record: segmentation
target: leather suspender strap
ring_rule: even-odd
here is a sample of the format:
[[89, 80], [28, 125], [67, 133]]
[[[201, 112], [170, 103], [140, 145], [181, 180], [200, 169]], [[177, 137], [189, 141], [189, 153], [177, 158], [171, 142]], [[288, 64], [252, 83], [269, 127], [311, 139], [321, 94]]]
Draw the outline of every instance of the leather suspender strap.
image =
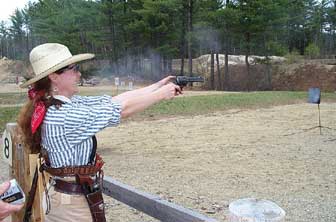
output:
[[93, 141], [92, 151], [90, 155], [89, 162], [92, 166], [94, 163], [94, 159], [96, 155], [97, 145], [97, 140], [95, 135], [93, 136], [92, 137], [92, 143]]
[[37, 187], [38, 177], [38, 172], [37, 165], [35, 171], [34, 176], [32, 182], [31, 188], [29, 192], [29, 196], [28, 197], [24, 214], [23, 222], [27, 222], [31, 221], [32, 209], [33, 204]]

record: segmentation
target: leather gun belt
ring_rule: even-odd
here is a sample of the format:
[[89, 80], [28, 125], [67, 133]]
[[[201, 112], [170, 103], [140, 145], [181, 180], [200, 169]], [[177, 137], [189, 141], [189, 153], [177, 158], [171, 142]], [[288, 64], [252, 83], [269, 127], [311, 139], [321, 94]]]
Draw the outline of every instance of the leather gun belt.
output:
[[41, 171], [45, 170], [47, 172], [53, 176], [63, 177], [67, 177], [79, 175], [85, 175], [87, 176], [94, 175], [100, 171], [102, 167], [103, 166], [89, 165], [82, 166], [68, 167], [64, 167], [54, 168], [50, 167], [45, 164], [42, 164], [40, 170]]
[[68, 194], [75, 195], [83, 195], [84, 193], [84, 192], [81, 185], [78, 184], [73, 182], [69, 182], [57, 179], [55, 182], [54, 186], [55, 190], [56, 191]]

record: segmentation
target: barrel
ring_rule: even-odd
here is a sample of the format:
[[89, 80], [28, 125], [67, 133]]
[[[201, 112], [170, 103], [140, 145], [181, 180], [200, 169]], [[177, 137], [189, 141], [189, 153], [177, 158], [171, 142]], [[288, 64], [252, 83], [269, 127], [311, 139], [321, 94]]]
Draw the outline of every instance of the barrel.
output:
[[268, 200], [259, 199], [251, 198], [243, 198], [245, 199], [240, 199], [233, 202], [229, 204], [229, 221], [232, 222], [285, 222], [285, 211], [280, 207], [276, 204]]

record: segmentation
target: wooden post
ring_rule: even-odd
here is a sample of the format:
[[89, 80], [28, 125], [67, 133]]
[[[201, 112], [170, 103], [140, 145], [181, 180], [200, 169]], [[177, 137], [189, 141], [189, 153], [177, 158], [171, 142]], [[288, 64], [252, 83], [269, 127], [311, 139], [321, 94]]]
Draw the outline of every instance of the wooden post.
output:
[[[22, 147], [22, 143], [19, 137], [18, 136], [16, 123], [8, 123], [7, 122], [5, 131], [3, 135], [3, 139], [4, 143], [3, 151], [5, 156], [5, 160], [9, 165], [9, 178], [15, 178], [22, 188], [25, 193], [26, 197], [27, 196], [27, 192], [25, 189], [25, 184], [23, 183], [25, 174], [24, 170], [25, 170], [24, 166], [25, 160], [24, 161], [22, 154], [21, 156]], [[22, 210], [14, 214], [12, 214], [12, 221], [21, 221], [23, 217], [24, 210], [22, 208]]]
[[[31, 186], [32, 178], [33, 178], [36, 166], [38, 163], [38, 154], [30, 154], [28, 147], [25, 146], [22, 135], [19, 130], [16, 123], [8, 123], [7, 122], [3, 140], [6, 140], [3, 152], [9, 157], [4, 159], [9, 165], [9, 178], [15, 178], [23, 190], [27, 199]], [[42, 181], [43, 180], [39, 179], [34, 203], [33, 208], [32, 221], [43, 221], [42, 201], [43, 187]], [[24, 214], [24, 207], [22, 210], [16, 213], [12, 214], [12, 221], [22, 221]]]

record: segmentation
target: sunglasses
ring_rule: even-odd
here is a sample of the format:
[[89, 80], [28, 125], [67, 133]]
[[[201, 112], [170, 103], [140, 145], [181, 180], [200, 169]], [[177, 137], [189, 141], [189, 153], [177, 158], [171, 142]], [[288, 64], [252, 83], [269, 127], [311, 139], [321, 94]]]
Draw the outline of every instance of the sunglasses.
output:
[[55, 72], [55, 73], [60, 74], [65, 72], [69, 70], [73, 70], [75, 72], [79, 72], [79, 67], [81, 67], [77, 64], [72, 64], [74, 65], [70, 65], [62, 68], [56, 71]]

